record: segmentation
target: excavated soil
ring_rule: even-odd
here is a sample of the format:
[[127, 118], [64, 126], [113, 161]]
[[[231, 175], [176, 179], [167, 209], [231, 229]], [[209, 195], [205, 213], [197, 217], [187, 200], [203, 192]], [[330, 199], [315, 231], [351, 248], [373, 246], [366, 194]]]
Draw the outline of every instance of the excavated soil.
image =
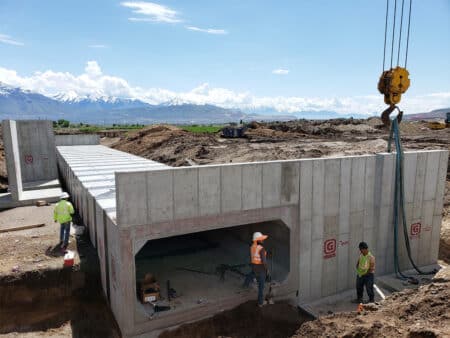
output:
[[[373, 118], [366, 120], [341, 119], [321, 121], [301, 120], [287, 122], [260, 123], [252, 122], [246, 133], [246, 138], [234, 139], [224, 139], [218, 134], [204, 134], [187, 132], [173, 126], [163, 125], [152, 126], [120, 138], [112, 147], [173, 166], [183, 166], [191, 163], [204, 164], [262, 161], [269, 160], [324, 157], [344, 155], [356, 155], [386, 151], [387, 147], [388, 131], [382, 128], [379, 119]], [[406, 150], [411, 149], [429, 149], [448, 148], [450, 144], [450, 129], [434, 131], [430, 130], [423, 124], [419, 122], [403, 122], [401, 126], [404, 146]]]
[[248, 338], [267, 337], [288, 337], [292, 335], [302, 323], [312, 319], [308, 314], [301, 312], [296, 308], [286, 303], [278, 303], [260, 308], [257, 307], [256, 302], [247, 302], [231, 310], [223, 312], [213, 317], [193, 323], [183, 325], [174, 330], [166, 331], [159, 335], [159, 338], [198, 338], [221, 337], [244, 337]]
[[304, 337], [398, 337], [418, 338], [439, 337], [450, 337], [450, 268], [442, 269], [429, 284], [422, 286], [417, 290], [408, 289], [392, 295], [378, 305], [366, 305], [362, 312], [351, 312], [329, 315], [303, 324], [293, 337], [297, 338]]

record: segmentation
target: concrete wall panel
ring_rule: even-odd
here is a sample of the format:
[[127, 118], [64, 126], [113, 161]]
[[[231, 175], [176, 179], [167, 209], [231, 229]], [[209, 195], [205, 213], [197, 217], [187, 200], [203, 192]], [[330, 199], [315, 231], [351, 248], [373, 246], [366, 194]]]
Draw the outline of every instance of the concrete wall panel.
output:
[[324, 190], [325, 168], [325, 160], [318, 160], [313, 162], [313, 166], [312, 179], [313, 186], [312, 197], [312, 240], [323, 240], [324, 220]]
[[439, 164], [439, 169], [437, 181], [436, 197], [436, 201], [435, 206], [434, 215], [440, 215], [442, 212], [444, 195], [445, 193], [445, 188], [446, 184], [441, 183], [445, 182], [448, 166], [449, 152], [445, 151], [440, 153]]
[[299, 168], [299, 162], [281, 162], [281, 205], [298, 204], [299, 196], [299, 177], [300, 173]]
[[340, 187], [340, 177], [341, 173], [340, 171], [341, 159], [331, 159], [325, 161], [325, 173], [324, 196], [324, 201], [325, 205], [324, 212], [325, 216], [334, 216], [339, 214], [339, 209], [340, 205], [339, 201]]
[[118, 172], [115, 177], [117, 193], [118, 224], [121, 226], [130, 226], [142, 224], [146, 224], [148, 221], [147, 206], [148, 195], [147, 197], [147, 175], [143, 172], [138, 172], [122, 173]]
[[55, 135], [55, 142], [56, 146], [64, 146], [85, 145], [96, 145], [100, 144], [100, 139], [98, 135], [94, 134], [78, 134], [76, 135]]
[[227, 165], [220, 168], [221, 170], [221, 212], [226, 212], [237, 211], [241, 210], [242, 206], [242, 192], [241, 188], [242, 184], [242, 166], [236, 165]]
[[198, 217], [198, 191], [199, 187], [198, 180], [198, 168], [187, 168], [184, 170], [178, 170], [174, 171], [174, 217], [177, 219]]
[[282, 172], [281, 167], [281, 163], [275, 162], [270, 162], [262, 165], [262, 203], [264, 208], [279, 206], [281, 203], [281, 174]]
[[147, 222], [141, 224], [148, 224], [152, 222], [156, 223], [173, 219], [174, 215], [173, 190], [173, 171], [163, 171], [151, 172], [151, 171], [147, 173], [147, 197], [149, 214], [149, 218]]
[[243, 210], [248, 210], [262, 208], [262, 174], [263, 166], [259, 164], [251, 164], [247, 165], [242, 165], [242, 204]]
[[200, 216], [203, 216], [220, 214], [220, 207], [221, 203], [220, 198], [221, 193], [220, 188], [220, 168], [216, 167], [198, 167], [199, 191], [199, 212]]

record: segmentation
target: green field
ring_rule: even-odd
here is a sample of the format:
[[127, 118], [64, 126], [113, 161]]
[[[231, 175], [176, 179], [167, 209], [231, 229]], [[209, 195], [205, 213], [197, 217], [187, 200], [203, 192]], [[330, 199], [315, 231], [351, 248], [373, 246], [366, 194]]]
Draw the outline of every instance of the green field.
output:
[[187, 131], [194, 133], [216, 133], [222, 129], [223, 127], [224, 126], [216, 125], [186, 125], [188, 126], [184, 126], [180, 127], [184, 130]]

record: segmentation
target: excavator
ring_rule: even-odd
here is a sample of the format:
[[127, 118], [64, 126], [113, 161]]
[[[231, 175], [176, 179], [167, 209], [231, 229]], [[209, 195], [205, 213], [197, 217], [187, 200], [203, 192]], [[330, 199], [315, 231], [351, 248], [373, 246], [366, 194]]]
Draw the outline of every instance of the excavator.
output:
[[[403, 113], [397, 106], [401, 101], [401, 97], [408, 89], [410, 85], [409, 73], [406, 68], [407, 64], [410, 31], [411, 13], [412, 0], [409, 0], [409, 13], [404, 15], [405, 5], [405, 0], [401, 0], [401, 10], [399, 29], [396, 28], [397, 14], [397, 4], [400, 0], [394, 0], [392, 23], [392, 33], [390, 59], [390, 67], [386, 70], [386, 44], [387, 40], [389, 16], [390, 0], [386, 0], [386, 10], [385, 33], [384, 43], [383, 66], [383, 70], [378, 83], [378, 89], [380, 93], [384, 95], [384, 101], [389, 107], [382, 112], [381, 118], [385, 126], [389, 127], [391, 122], [390, 118], [390, 114], [396, 110], [398, 111], [397, 120], [401, 121]], [[400, 66], [400, 57], [402, 44], [403, 22], [404, 16], [408, 16], [406, 47], [404, 67]], [[394, 53], [394, 44], [396, 41], [396, 33], [398, 30], [397, 62], [395, 67], [393, 63]]]

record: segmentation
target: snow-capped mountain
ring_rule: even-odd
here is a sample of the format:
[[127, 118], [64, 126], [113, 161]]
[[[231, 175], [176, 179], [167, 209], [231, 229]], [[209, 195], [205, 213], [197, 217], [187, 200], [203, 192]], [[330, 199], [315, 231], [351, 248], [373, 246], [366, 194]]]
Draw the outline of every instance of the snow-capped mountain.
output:
[[[123, 98], [99, 96], [80, 96], [74, 92], [67, 92], [50, 97], [13, 87], [0, 83], [0, 119], [44, 119], [57, 120], [63, 118], [73, 122], [80, 122], [96, 124], [129, 123], [141, 123], [145, 124], [166, 122], [171, 123], [214, 123], [237, 122], [241, 119], [248, 120], [253, 119], [261, 120], [269, 117], [256, 114], [246, 114], [237, 109], [228, 109], [206, 104], [202, 105], [190, 104], [177, 99], [158, 105], [152, 105], [139, 100]], [[289, 116], [277, 116], [276, 119], [288, 119]]]

